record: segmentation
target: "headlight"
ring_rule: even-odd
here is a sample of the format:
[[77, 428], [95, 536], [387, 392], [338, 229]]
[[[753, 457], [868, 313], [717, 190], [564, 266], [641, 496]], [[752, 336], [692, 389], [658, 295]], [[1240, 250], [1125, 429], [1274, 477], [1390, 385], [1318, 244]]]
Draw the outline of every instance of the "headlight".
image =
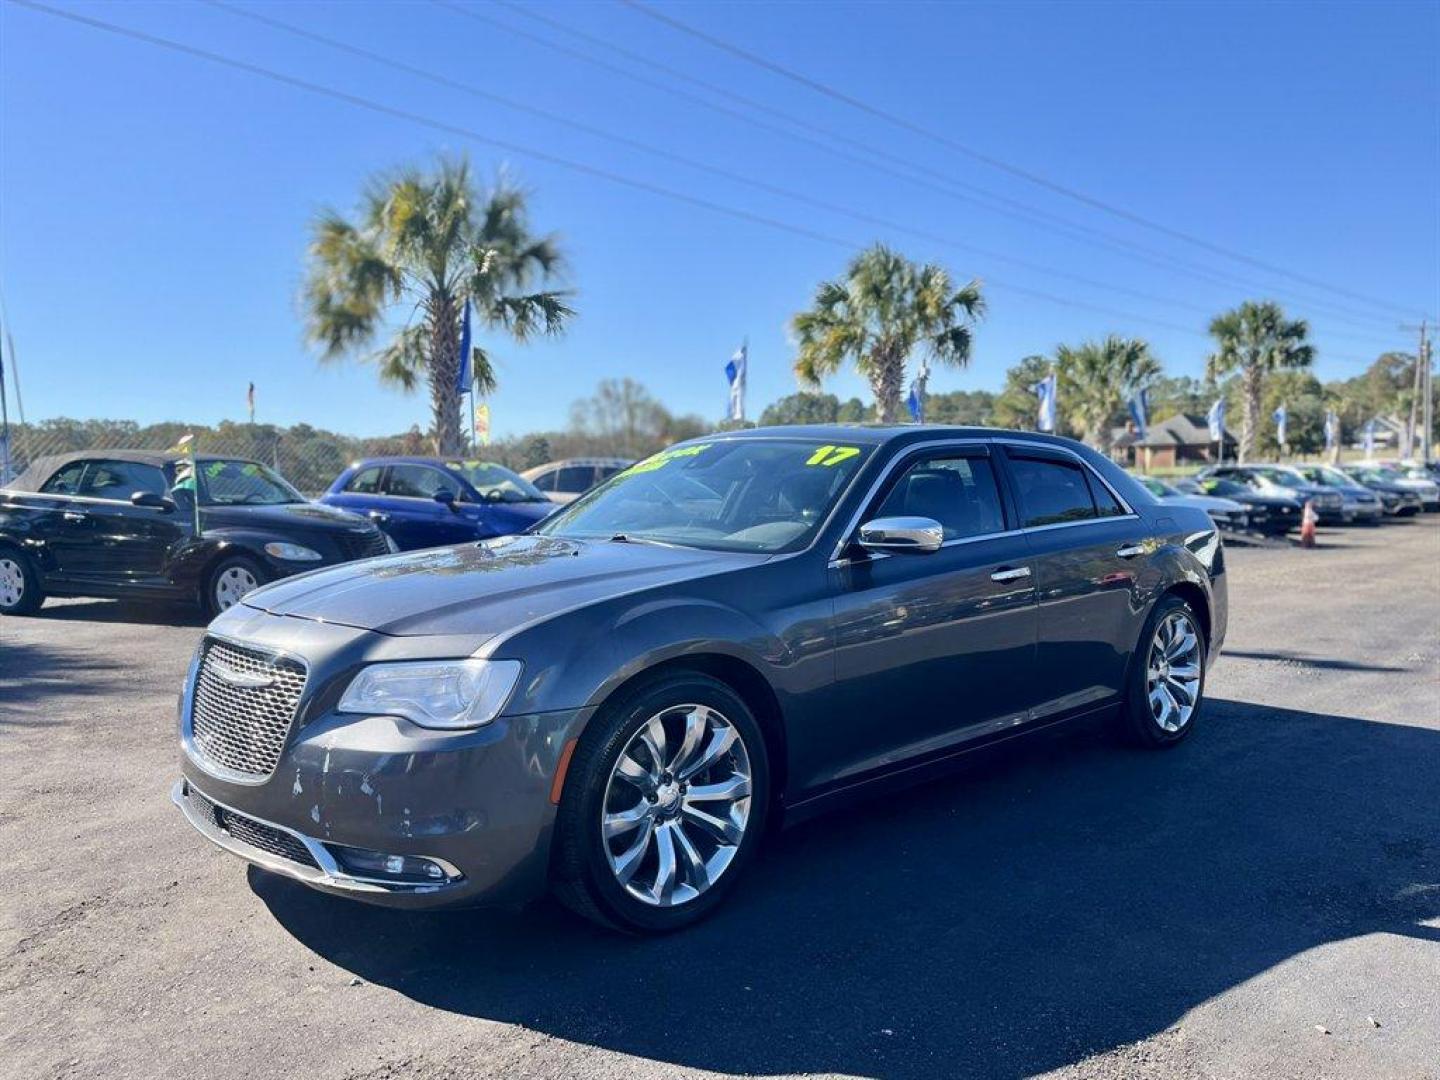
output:
[[487, 724], [499, 714], [518, 682], [522, 666], [519, 661], [470, 658], [465, 660], [379, 663], [363, 668], [348, 686], [337, 707], [337, 712], [400, 716], [422, 727], [444, 729], [467, 729]]
[[309, 548], [296, 544], [279, 542], [265, 544], [264, 550], [267, 554], [278, 559], [290, 561], [317, 561], [323, 558], [321, 554]]

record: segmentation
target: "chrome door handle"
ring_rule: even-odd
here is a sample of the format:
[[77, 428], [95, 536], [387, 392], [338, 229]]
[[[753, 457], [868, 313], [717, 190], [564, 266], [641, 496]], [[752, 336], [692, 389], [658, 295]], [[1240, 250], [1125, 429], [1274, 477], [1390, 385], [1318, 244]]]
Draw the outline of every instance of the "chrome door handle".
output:
[[995, 571], [990, 576], [992, 581], [999, 582], [1005, 582], [1027, 578], [1031, 577], [1031, 569], [1028, 567], [1008, 568]]
[[64, 521], [75, 523], [86, 521], [85, 515], [77, 512], [69, 511], [65, 511], [62, 516]]
[[390, 521], [390, 515], [373, 510], [368, 512], [368, 517], [373, 521], [377, 523], [382, 523]]
[[1134, 544], [1122, 547], [1116, 551], [1117, 557], [1124, 559], [1130, 559], [1141, 555], [1146, 552], [1146, 547], [1142, 544]]

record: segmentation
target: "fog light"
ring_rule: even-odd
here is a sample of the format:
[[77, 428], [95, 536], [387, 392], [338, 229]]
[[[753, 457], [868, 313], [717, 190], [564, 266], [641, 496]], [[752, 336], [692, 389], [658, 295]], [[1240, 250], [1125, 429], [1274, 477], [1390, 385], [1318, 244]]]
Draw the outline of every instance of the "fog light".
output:
[[391, 881], [397, 884], [414, 883], [432, 883], [458, 879], [461, 875], [453, 867], [439, 860], [418, 856], [389, 854], [360, 848], [337, 845], [327, 845], [343, 869], [349, 874], [374, 880]]

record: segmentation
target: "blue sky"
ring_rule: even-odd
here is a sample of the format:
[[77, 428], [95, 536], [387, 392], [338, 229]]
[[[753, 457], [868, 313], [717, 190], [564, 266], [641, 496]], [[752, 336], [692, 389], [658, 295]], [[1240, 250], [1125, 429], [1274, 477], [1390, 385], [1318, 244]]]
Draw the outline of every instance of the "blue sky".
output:
[[[426, 3], [234, 3], [542, 109], [902, 227], [881, 226], [761, 191], [339, 53], [204, 4], [54, 2], [55, 6], [255, 63], [507, 141], [825, 235], [836, 244], [737, 219], [125, 39], [0, 0], [0, 270], [21, 365], [27, 416], [243, 419], [246, 383], [257, 383], [260, 419], [372, 434], [428, 423], [427, 399], [381, 388], [363, 365], [321, 366], [302, 341], [298, 302], [308, 225], [324, 205], [349, 209], [368, 174], [445, 152], [467, 152], [482, 176], [506, 166], [534, 191], [535, 224], [564, 236], [580, 317], [564, 340], [521, 348], [495, 340], [501, 386], [492, 404], [498, 434], [562, 425], [570, 403], [604, 377], [636, 377], [674, 410], [717, 418], [724, 406], [723, 362], [745, 336], [751, 344], [751, 412], [795, 388], [785, 322], [855, 249], [878, 238], [985, 282], [989, 307], [969, 370], [939, 372], [932, 390], [995, 388], [1018, 358], [1111, 330], [1147, 337], [1173, 375], [1203, 373], [1206, 314], [1251, 296], [1274, 295], [1312, 323], [1322, 379], [1352, 375], [1382, 350], [1414, 347], [1397, 324], [1440, 309], [1440, 3], [1279, 3], [659, 4], [660, 10], [976, 150], [1214, 244], [1401, 307], [1410, 317], [1198, 249], [1094, 210], [746, 63], [611, 0], [535, 4], [536, 13], [804, 119], [812, 138], [860, 140], [899, 169], [919, 168], [1024, 204], [1026, 221], [854, 162], [502, 30], [503, 23], [637, 72], [636, 64], [502, 6], [472, 5], [490, 24]], [[1160, 252], [1160, 265], [1037, 222], [1037, 212]], [[975, 247], [1102, 283], [1093, 286], [971, 251]], [[859, 378], [847, 374], [826, 389], [868, 397]]]

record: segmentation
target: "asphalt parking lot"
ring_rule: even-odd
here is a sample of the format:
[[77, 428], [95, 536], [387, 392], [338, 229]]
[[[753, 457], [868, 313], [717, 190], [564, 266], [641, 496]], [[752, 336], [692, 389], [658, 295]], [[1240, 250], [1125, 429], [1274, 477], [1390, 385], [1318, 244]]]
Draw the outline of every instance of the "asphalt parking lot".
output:
[[102, 602], [51, 603], [37, 618], [0, 621], [0, 1077], [397, 1078], [840, 1074], [862, 1076], [1440, 1077], [1440, 516], [1409, 523], [1322, 532], [1320, 550], [1230, 549], [1232, 621], [1227, 656], [1211, 675], [1204, 725], [1177, 751], [1159, 755], [1119, 748], [1095, 728], [1042, 739], [943, 781], [804, 825], [775, 838], [747, 886], [718, 917], [680, 936], [648, 941], [608, 936], [546, 904], [527, 912], [394, 913], [327, 898], [247, 868], [193, 835], [167, 799], [175, 775], [174, 698], [201, 624], [187, 613]]

